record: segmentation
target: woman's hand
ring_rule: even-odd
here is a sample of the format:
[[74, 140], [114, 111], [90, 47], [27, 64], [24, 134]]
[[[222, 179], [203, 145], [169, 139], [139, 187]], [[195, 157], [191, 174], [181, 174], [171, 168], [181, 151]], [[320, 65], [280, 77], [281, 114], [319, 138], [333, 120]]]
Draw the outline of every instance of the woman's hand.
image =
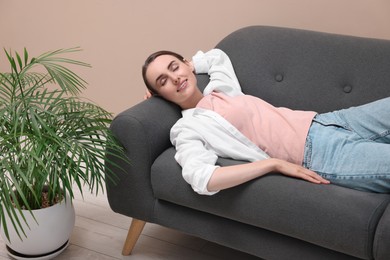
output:
[[144, 97], [144, 100], [151, 98], [152, 96], [151, 92], [147, 89], [146, 89]]
[[280, 173], [287, 176], [303, 179], [310, 182], [318, 184], [329, 184], [330, 182], [322, 177], [316, 173], [299, 165], [298, 165], [281, 160], [274, 159], [272, 160], [276, 160], [276, 163], [275, 170]]

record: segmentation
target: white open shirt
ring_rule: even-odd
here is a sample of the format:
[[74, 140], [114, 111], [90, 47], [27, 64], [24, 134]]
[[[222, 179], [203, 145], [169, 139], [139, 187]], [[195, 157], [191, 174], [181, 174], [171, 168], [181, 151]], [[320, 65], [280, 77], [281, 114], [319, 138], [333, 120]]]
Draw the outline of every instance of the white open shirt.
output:
[[[207, 189], [207, 185], [214, 171], [217, 167], [216, 162], [219, 157], [229, 158], [239, 160], [243, 160], [251, 162], [269, 158], [267, 154], [246, 137], [224, 118], [214, 111], [198, 108], [195, 108], [181, 111], [183, 116], [172, 128], [170, 134], [170, 139], [176, 150], [175, 158], [182, 168], [182, 174], [184, 178], [192, 187], [195, 192], [206, 195], [213, 195], [219, 191], [209, 192]], [[235, 74], [233, 67], [229, 58], [222, 50], [217, 49], [213, 49], [205, 53], [199, 50], [192, 59], [196, 73], [208, 73], [210, 77], [210, 81], [202, 94], [207, 95], [214, 91], [223, 93], [229, 96], [243, 95], [239, 82]]]

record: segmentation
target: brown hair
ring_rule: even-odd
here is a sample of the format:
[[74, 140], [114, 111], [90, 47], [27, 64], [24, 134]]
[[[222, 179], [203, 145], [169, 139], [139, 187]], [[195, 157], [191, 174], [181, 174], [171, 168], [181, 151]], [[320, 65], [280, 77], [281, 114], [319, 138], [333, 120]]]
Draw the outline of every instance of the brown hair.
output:
[[146, 60], [143, 66], [142, 67], [142, 76], [145, 84], [149, 91], [154, 95], [158, 94], [157, 92], [147, 80], [146, 77], [146, 73], [149, 66], [157, 57], [164, 55], [170, 55], [175, 57], [181, 61], [184, 62], [185, 60], [183, 56], [177, 53], [171, 51], [163, 50], [162, 51], [158, 51], [154, 53], [151, 54]]

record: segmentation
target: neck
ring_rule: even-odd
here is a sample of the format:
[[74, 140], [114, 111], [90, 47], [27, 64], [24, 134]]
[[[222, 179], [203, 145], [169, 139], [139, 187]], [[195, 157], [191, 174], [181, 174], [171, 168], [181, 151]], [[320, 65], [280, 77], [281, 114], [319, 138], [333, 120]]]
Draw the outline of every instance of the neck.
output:
[[192, 95], [191, 99], [188, 100], [184, 103], [179, 106], [184, 110], [192, 108], [195, 108], [196, 106], [203, 97], [203, 96], [202, 92], [198, 89], [199, 90], [195, 92], [194, 95]]

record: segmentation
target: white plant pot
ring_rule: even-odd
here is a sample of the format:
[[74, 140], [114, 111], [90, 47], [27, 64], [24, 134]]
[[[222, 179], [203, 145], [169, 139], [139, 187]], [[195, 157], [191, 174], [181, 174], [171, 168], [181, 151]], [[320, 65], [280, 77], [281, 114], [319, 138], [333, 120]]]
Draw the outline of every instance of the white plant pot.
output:
[[6, 238], [3, 228], [1, 228], [1, 235], [7, 246], [7, 249], [10, 256], [17, 259], [50, 259], [63, 251], [67, 247], [75, 222], [75, 213], [73, 205], [70, 199], [68, 197], [67, 200], [50, 207], [32, 211], [37, 221], [36, 222], [28, 211], [23, 211], [24, 215], [27, 220], [29, 227], [24, 223], [22, 217], [19, 218], [22, 224], [26, 237], [21, 233], [22, 239], [21, 241], [6, 213], [6, 218], [10, 241]]

